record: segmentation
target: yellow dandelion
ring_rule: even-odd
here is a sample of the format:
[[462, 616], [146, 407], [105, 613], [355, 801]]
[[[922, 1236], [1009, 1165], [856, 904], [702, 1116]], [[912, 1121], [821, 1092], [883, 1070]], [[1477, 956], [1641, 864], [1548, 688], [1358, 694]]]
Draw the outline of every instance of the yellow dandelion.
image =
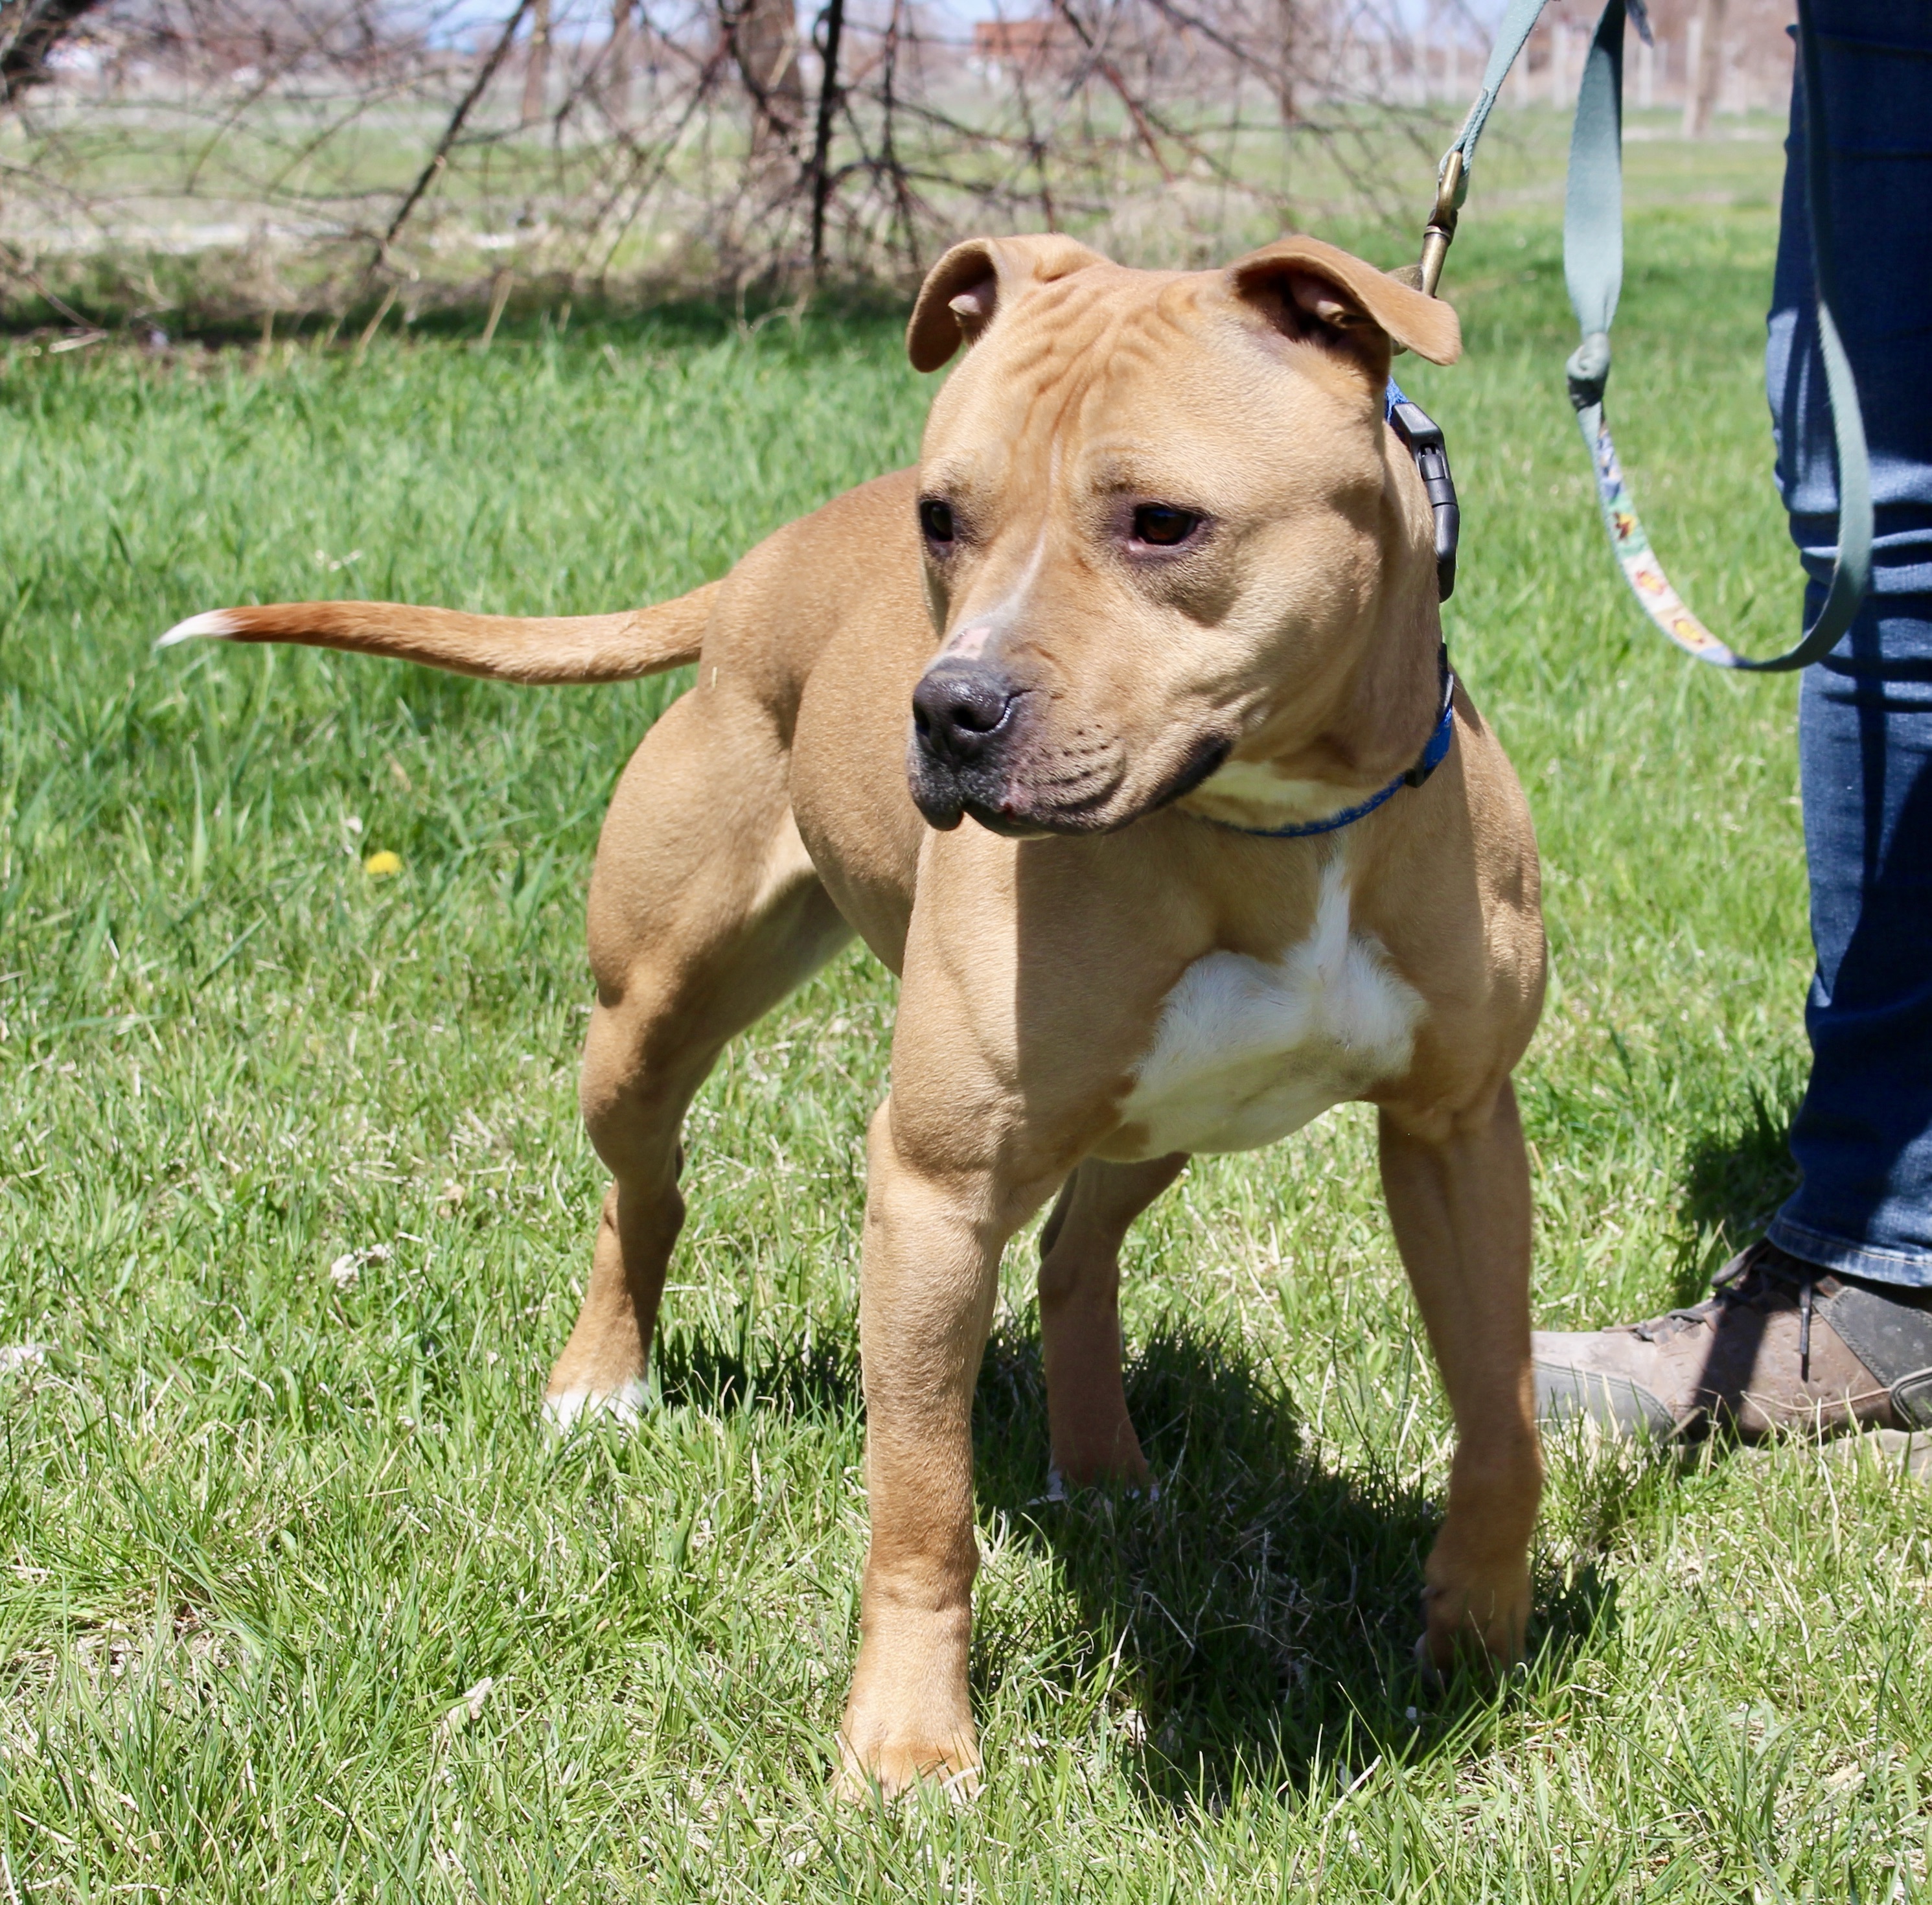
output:
[[391, 850], [381, 850], [370, 855], [364, 862], [364, 868], [365, 874], [374, 878], [386, 878], [397, 875], [402, 871], [403, 863], [399, 856]]

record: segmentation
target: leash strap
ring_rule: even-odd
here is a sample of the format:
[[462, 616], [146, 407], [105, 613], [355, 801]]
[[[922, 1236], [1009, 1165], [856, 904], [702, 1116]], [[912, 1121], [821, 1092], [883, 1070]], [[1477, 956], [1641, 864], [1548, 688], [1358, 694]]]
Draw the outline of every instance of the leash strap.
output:
[[1833, 314], [1836, 297], [1820, 57], [1807, 0], [1798, 0], [1806, 130], [1806, 203], [1816, 295], [1817, 332], [1835, 438], [1840, 497], [1839, 539], [1831, 580], [1818, 616], [1792, 650], [1767, 659], [1742, 656], [1709, 631], [1672, 586], [1646, 534], [1618, 459], [1603, 400], [1611, 364], [1610, 332], [1620, 292], [1622, 266], [1621, 129], [1624, 28], [1627, 7], [1635, 4], [1640, 32], [1649, 38], [1640, 0], [1608, 0], [1587, 56], [1574, 122], [1564, 203], [1565, 282], [1582, 338], [1566, 367], [1570, 398], [1593, 466], [1603, 516], [1615, 555], [1640, 606], [1664, 633], [1694, 658], [1720, 667], [1756, 673], [1795, 670], [1823, 658], [1850, 627], [1869, 590], [1874, 526], [1868, 454], [1854, 380]]
[[1546, 4], [1546, 0], [1509, 0], [1490, 52], [1478, 94], [1438, 168], [1436, 202], [1424, 232], [1419, 286], [1428, 296], [1435, 296], [1444, 260], [1467, 195], [1477, 146], [1503, 85]]
[[[1504, 82], [1543, 11], [1547, 0], [1510, 0], [1498, 28], [1477, 98], [1471, 107], [1449, 153], [1460, 154], [1465, 184], [1473, 165], [1477, 145]], [[1446, 154], [1442, 170], [1448, 168], [1449, 156]]]
[[[1699, 660], [1736, 670], [1782, 673], [1821, 660], [1849, 629], [1869, 590], [1874, 530], [1869, 458], [1855, 382], [1834, 315], [1838, 300], [1819, 42], [1807, 0], [1797, 0], [1798, 32], [1806, 124], [1806, 206], [1816, 291], [1818, 338], [1835, 438], [1840, 502], [1839, 538], [1830, 581], [1818, 616], [1792, 650], [1765, 660], [1742, 656], [1708, 630], [1671, 584], [1646, 534], [1618, 459], [1603, 400], [1611, 363], [1610, 331], [1620, 292], [1623, 261], [1621, 147], [1624, 25], [1628, 14], [1647, 44], [1651, 36], [1643, 0], [1607, 0], [1586, 57], [1573, 133], [1564, 199], [1565, 281], [1582, 337], [1566, 366], [1571, 401], [1592, 463], [1601, 510], [1614, 554], [1643, 610], [1675, 644]], [[1468, 188], [1477, 143], [1501, 89], [1547, 0], [1510, 0], [1490, 56], [1479, 93], [1438, 170], [1436, 203], [1425, 228], [1419, 274], [1420, 289], [1433, 296]]]

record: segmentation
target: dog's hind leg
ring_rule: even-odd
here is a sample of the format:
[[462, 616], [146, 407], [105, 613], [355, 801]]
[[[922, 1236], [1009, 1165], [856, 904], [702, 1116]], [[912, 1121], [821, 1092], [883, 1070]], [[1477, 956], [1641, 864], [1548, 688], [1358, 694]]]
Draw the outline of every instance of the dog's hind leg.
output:
[[850, 935], [808, 859], [789, 811], [784, 756], [754, 711], [700, 689], [676, 704], [653, 728], [623, 774], [605, 823], [591, 890], [589, 940], [598, 993], [586, 1046], [580, 1095], [589, 1132], [612, 1178], [601, 1213], [590, 1281], [574, 1328], [547, 1386], [546, 1415], [561, 1426], [589, 1409], [631, 1413], [638, 1406], [667, 1266], [682, 1222], [680, 1132], [687, 1107], [727, 1042], [776, 1004]]
[[1110, 1481], [1144, 1486], [1150, 1475], [1126, 1405], [1118, 1307], [1119, 1251], [1132, 1221], [1172, 1183], [1187, 1161], [1185, 1153], [1123, 1165], [1089, 1158], [1069, 1178], [1042, 1233], [1039, 1291], [1053, 1472], [1070, 1485]]

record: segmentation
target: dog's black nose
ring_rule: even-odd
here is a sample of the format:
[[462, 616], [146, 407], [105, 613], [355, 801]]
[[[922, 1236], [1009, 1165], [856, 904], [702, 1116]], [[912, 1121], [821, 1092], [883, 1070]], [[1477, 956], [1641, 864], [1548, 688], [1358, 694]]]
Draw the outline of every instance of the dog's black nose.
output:
[[921, 745], [933, 757], [951, 766], [962, 766], [980, 758], [988, 742], [1005, 724], [1018, 692], [1016, 685], [997, 667], [953, 660], [938, 664], [922, 677], [913, 692], [914, 724]]

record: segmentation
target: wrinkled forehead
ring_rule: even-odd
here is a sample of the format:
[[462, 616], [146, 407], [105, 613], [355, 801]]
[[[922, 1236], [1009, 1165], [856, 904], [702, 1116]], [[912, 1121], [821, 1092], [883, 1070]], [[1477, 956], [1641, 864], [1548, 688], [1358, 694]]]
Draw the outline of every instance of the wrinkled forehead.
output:
[[1150, 448], [1262, 428], [1294, 434], [1314, 406], [1343, 404], [1372, 414], [1354, 380], [1335, 380], [1306, 348], [1282, 344], [1263, 320], [1228, 295], [1221, 274], [1144, 272], [1108, 265], [1028, 289], [1006, 309], [950, 378], [933, 406], [923, 440], [922, 459], [931, 472], [1052, 454], [1058, 460], [1114, 443]]

